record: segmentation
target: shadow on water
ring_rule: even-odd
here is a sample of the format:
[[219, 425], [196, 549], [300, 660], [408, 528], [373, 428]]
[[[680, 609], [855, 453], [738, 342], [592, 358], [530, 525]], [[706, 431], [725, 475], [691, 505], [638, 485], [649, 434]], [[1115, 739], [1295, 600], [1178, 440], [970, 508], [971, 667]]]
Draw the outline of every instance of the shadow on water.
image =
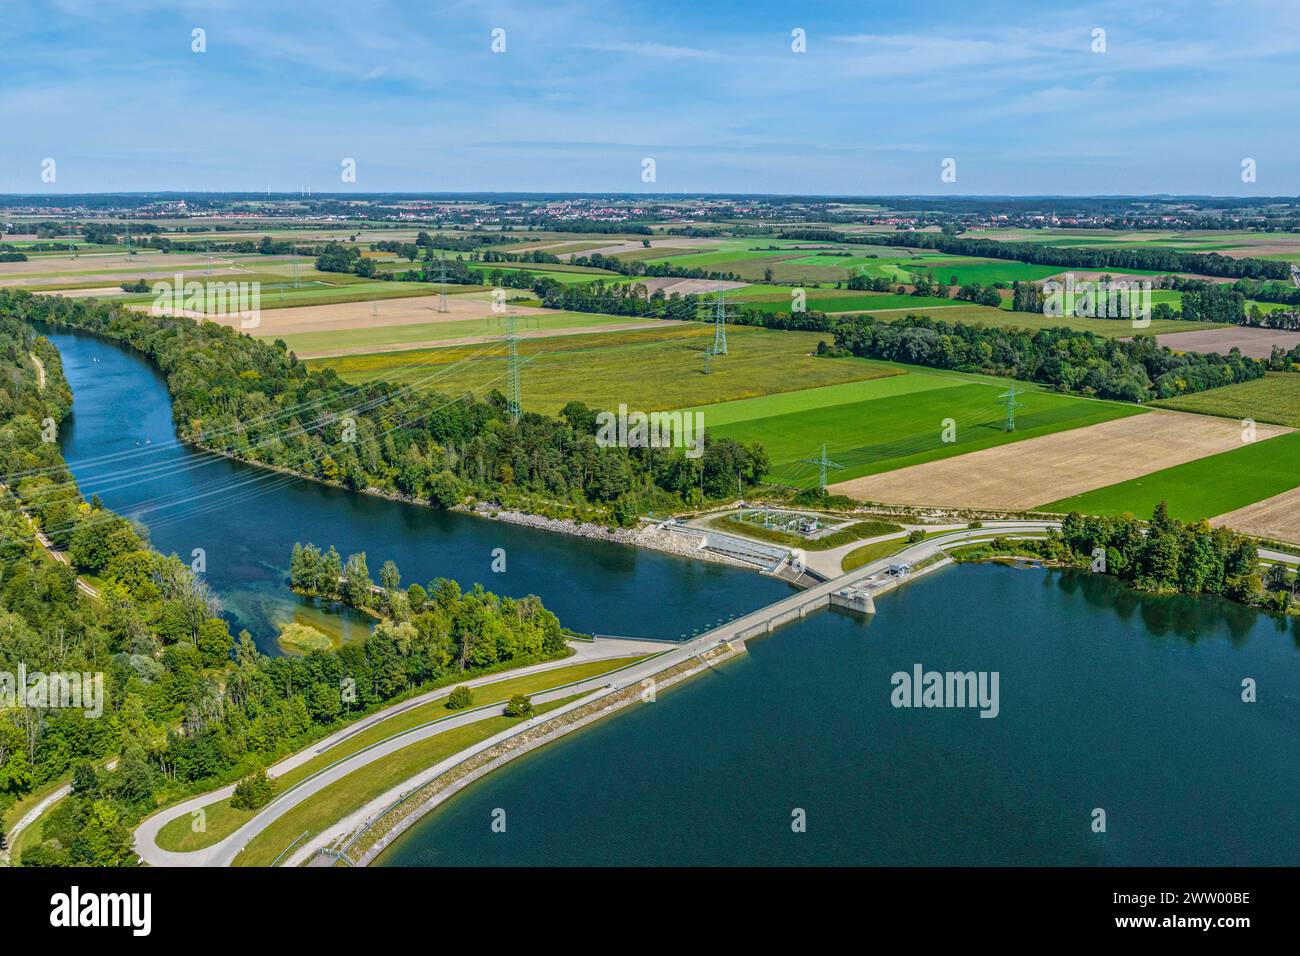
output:
[[1053, 569], [1044, 582], [1045, 587], [1055, 587], [1065, 594], [1081, 598], [1092, 607], [1108, 609], [1125, 622], [1137, 618], [1151, 635], [1158, 637], [1178, 637], [1192, 645], [1204, 638], [1225, 635], [1235, 645], [1243, 644], [1263, 619], [1274, 620], [1279, 633], [1285, 633], [1289, 625], [1300, 635], [1300, 629], [1294, 629], [1300, 620], [1262, 611], [1222, 598], [1206, 595], [1156, 595], [1135, 590], [1114, 577], [1073, 569]]

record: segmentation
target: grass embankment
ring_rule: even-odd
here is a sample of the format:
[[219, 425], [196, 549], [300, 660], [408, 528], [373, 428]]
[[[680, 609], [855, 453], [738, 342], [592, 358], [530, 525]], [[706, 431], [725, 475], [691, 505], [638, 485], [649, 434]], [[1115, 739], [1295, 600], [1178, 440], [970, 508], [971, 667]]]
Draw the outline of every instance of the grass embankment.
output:
[[872, 543], [856, 549], [844, 556], [841, 562], [841, 571], [846, 572], [852, 571], [874, 561], [894, 554], [904, 549], [909, 543], [905, 537]]
[[[235, 859], [235, 866], [270, 866], [295, 840], [306, 840], [423, 770], [506, 729], [527, 721], [527, 717], [512, 718], [501, 715], [450, 730], [414, 744], [359, 772], [352, 773], [318, 792], [310, 800], [296, 806], [255, 836]], [[583, 695], [576, 696], [536, 706], [533, 714], [540, 715], [562, 706]]]
[[[276, 793], [281, 793], [334, 763], [388, 738], [451, 715], [444, 695], [380, 721], [357, 732], [275, 779]], [[503, 704], [514, 694], [531, 695], [569, 683], [600, 675], [644, 659], [635, 656], [582, 663], [488, 683], [474, 687], [475, 705]], [[169, 822], [158, 832], [157, 845], [164, 850], [180, 852], [202, 849], [223, 840], [252, 818], [253, 812], [231, 810], [228, 797], [204, 806], [206, 829], [203, 833], [193, 833], [191, 815], [185, 815]]]
[[[919, 541], [910, 541], [907, 536], [871, 543], [848, 553], [841, 561], [841, 570], [846, 573], [877, 560], [894, 554]], [[925, 532], [920, 540], [923, 541], [938, 535], [952, 533], [951, 530]]]
[[902, 531], [902, 527], [891, 522], [876, 520], [858, 522], [818, 539], [808, 539], [796, 534], [785, 532], [748, 521], [741, 521], [730, 515], [724, 515], [710, 519], [710, 526], [723, 532], [808, 551], [820, 551], [833, 549], [856, 541]]
[[[6, 834], [10, 833], [19, 820], [62, 786], [68, 785], [72, 779], [72, 774], [68, 773], [28, 793], [18, 800], [4, 813], [0, 827]], [[58, 800], [47, 807], [43, 813], [15, 837], [9, 840], [7, 850], [11, 862], [18, 862], [21, 858], [22, 852], [26, 847], [38, 845], [41, 841], [42, 827], [45, 819], [59, 804]], [[107, 759], [100, 766], [112, 761]]]

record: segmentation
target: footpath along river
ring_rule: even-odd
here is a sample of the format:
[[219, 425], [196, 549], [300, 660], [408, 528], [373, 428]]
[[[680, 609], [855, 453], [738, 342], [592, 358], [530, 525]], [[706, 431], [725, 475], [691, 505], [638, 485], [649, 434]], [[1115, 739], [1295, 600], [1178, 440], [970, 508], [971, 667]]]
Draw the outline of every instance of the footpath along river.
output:
[[[750, 644], [750, 654], [506, 766], [457, 796], [408, 832], [377, 862], [389, 865], [526, 864], [1300, 864], [1300, 634], [1295, 623], [1214, 599], [1141, 597], [1108, 578], [1081, 573], [980, 566], [947, 568], [884, 597], [873, 621], [827, 611]], [[148, 523], [156, 547], [186, 557], [203, 547], [209, 580], [234, 620], [273, 653], [277, 625], [296, 618], [340, 630], [337, 617], [294, 598], [286, 588], [288, 553], [295, 539], [367, 552], [372, 569], [392, 557], [408, 582], [443, 575], [511, 595], [535, 593], [571, 628], [678, 640], [790, 593], [788, 585], [744, 571], [352, 494], [186, 449], [175, 442], [165, 383], [143, 358], [92, 336], [53, 334], [75, 395], [74, 416], [59, 437], [84, 494]], [[924, 670], [998, 673], [998, 716], [984, 720], [974, 708], [894, 708], [892, 674]], [[363, 638], [368, 620], [343, 617], [346, 639]], [[506, 548], [507, 573], [491, 573], [492, 548]], [[1245, 678], [1258, 682], [1258, 703], [1242, 702]], [[507, 811], [505, 833], [491, 827], [497, 808]], [[1105, 812], [1105, 832], [1093, 832], [1097, 809]]]

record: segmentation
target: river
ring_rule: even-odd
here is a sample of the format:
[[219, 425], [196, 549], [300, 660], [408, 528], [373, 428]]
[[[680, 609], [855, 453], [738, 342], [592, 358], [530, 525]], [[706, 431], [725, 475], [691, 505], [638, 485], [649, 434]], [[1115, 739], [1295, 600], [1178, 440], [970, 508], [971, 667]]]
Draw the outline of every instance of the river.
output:
[[[792, 585], [745, 570], [604, 541], [568, 536], [474, 516], [362, 495], [258, 468], [187, 447], [176, 440], [166, 382], [146, 359], [95, 336], [50, 332], [74, 395], [73, 413], [60, 432], [62, 450], [85, 498], [96, 494], [111, 509], [146, 524], [154, 547], [192, 562], [200, 548], [205, 578], [219, 596], [235, 630], [245, 626], [265, 652], [278, 653], [275, 639], [284, 624], [297, 619], [349, 641], [363, 640], [374, 620], [337, 605], [325, 610], [288, 590], [288, 559], [294, 541], [336, 546], [342, 556], [364, 550], [373, 577], [385, 559], [396, 561], [406, 584], [445, 577], [514, 597], [536, 594], [564, 625], [580, 632], [672, 640], [682, 639], [790, 594]], [[494, 549], [505, 550], [505, 572], [492, 571]]]
[[[1300, 861], [1300, 648], [1296, 623], [1212, 599], [1143, 597], [1100, 575], [978, 565], [944, 569], [882, 598], [870, 622], [829, 610], [750, 643], [749, 654], [506, 766], [421, 821], [379, 859], [385, 865], [538, 864], [1295, 864]], [[288, 550], [295, 539], [368, 552], [372, 569], [391, 556], [409, 581], [444, 575], [509, 594], [537, 593], [571, 628], [654, 637], [685, 636], [788, 594], [788, 585], [744, 571], [356, 495], [194, 452], [175, 443], [165, 384], [143, 359], [92, 337], [55, 334], [77, 402], [60, 440], [84, 493], [149, 524], [155, 546], [187, 556], [203, 547], [209, 580], [233, 617], [271, 651], [275, 626], [295, 617], [329, 616], [286, 592]], [[971, 708], [897, 708], [891, 705], [892, 674], [925, 669], [998, 674], [998, 715], [986, 720]], [[507, 573], [490, 573], [491, 550], [507, 549]], [[1258, 703], [1241, 700], [1246, 677], [1258, 683]], [[365, 632], [364, 620], [347, 624], [348, 640]], [[505, 832], [490, 825], [504, 810]]]

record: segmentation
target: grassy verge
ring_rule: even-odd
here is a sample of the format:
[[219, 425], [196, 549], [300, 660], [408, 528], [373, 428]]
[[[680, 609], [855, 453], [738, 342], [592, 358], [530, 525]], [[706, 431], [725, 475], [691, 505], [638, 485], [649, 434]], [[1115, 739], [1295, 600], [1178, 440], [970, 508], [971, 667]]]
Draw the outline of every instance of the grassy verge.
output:
[[191, 852], [211, 846], [230, 835], [254, 816], [257, 811], [234, 809], [230, 805], [227, 797], [202, 808], [203, 830], [194, 831], [195, 818], [189, 814], [183, 815], [169, 822], [159, 831], [156, 842], [161, 849], [174, 852]]
[[907, 547], [909, 543], [906, 537], [872, 543], [853, 550], [843, 557], [841, 564], [842, 572], [849, 572], [879, 559], [896, 553]]

